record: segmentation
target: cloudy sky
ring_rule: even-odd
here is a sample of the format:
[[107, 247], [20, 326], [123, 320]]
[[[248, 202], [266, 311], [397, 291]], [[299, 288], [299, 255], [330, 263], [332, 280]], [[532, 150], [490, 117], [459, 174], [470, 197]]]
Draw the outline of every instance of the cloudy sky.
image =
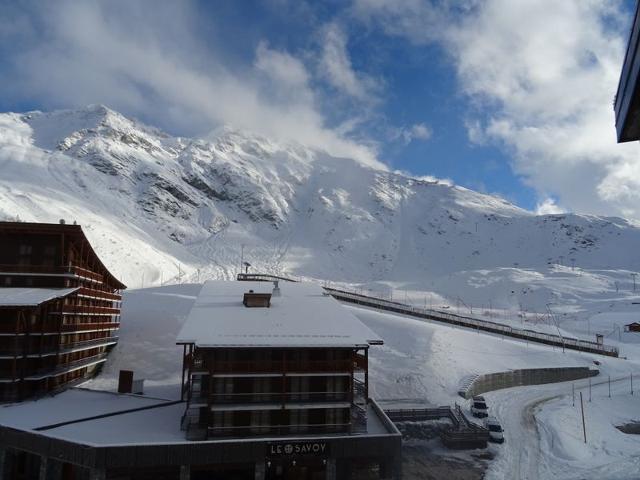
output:
[[232, 1], [93, 1], [19, 2], [0, 0], [0, 111], [48, 110], [103, 103], [122, 113], [180, 135], [204, 135], [223, 123], [302, 143], [388, 169], [448, 179], [472, 189], [499, 194], [525, 208], [546, 213], [569, 211], [640, 218], [640, 148], [637, 142], [617, 146], [612, 106], [635, 6], [633, 0], [331, 0], [323, 2], [298, 0]]

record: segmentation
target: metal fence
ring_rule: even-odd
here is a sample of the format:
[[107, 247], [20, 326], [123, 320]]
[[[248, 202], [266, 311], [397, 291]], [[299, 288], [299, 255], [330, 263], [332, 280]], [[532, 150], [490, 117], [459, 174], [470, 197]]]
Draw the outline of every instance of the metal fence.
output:
[[[330, 295], [339, 300], [383, 310], [425, 319], [497, 334], [532, 342], [591, 353], [615, 357], [619, 356], [618, 348], [591, 341], [522, 329], [499, 323], [436, 310], [417, 307], [399, 302], [345, 290], [323, 286], [324, 290]], [[273, 281], [278, 280], [295, 282], [296, 280], [290, 278], [266, 274], [255, 273], [251, 274], [238, 274], [237, 279], [243, 281]]]

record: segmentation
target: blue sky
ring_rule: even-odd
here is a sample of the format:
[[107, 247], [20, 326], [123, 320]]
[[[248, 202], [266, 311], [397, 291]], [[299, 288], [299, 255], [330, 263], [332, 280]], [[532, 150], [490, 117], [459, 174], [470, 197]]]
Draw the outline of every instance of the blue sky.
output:
[[616, 146], [611, 104], [635, 7], [633, 0], [467, 0], [456, 2], [444, 0], [366, 0], [311, 2], [282, 0], [254, 1], [129, 2], [92, 0], [85, 2], [5, 2], [0, 8], [0, 109], [4, 111], [77, 107], [98, 102], [175, 134], [202, 135], [223, 123], [301, 142], [330, 152], [420, 176], [442, 177], [477, 191], [496, 193], [525, 208], [547, 213], [565, 210], [640, 218], [638, 211], [640, 166], [637, 145]]

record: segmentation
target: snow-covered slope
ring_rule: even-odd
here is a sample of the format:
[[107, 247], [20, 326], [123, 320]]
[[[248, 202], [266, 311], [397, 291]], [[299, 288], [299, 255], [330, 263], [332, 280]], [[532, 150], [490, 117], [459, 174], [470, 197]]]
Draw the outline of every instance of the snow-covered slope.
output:
[[350, 159], [339, 159], [301, 145], [281, 143], [245, 132], [223, 129], [201, 139], [177, 138], [131, 120], [101, 105], [79, 110], [0, 114], [0, 218], [58, 222], [60, 218], [81, 223], [107, 265], [130, 286], [233, 277], [238, 272], [243, 244], [245, 259], [257, 270], [355, 284], [382, 290], [435, 291], [453, 305], [459, 296], [466, 304], [487, 304], [511, 308], [540, 307], [553, 300], [616, 294], [616, 288], [629, 292], [632, 271], [640, 269], [640, 257], [636, 252], [640, 239], [640, 228], [624, 219], [576, 215], [535, 216], [499, 198], [458, 187], [371, 168]]

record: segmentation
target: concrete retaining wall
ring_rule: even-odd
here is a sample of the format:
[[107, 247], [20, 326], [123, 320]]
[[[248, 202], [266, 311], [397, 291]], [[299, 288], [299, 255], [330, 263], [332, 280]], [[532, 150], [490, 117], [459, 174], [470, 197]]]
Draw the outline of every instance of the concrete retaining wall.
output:
[[598, 375], [599, 371], [596, 369], [591, 369], [587, 367], [561, 367], [557, 368], [523, 369], [479, 375], [475, 379], [464, 386], [458, 392], [462, 397], [467, 398], [487, 392], [502, 389], [519, 386], [535, 385], [560, 382], [586, 378]]

